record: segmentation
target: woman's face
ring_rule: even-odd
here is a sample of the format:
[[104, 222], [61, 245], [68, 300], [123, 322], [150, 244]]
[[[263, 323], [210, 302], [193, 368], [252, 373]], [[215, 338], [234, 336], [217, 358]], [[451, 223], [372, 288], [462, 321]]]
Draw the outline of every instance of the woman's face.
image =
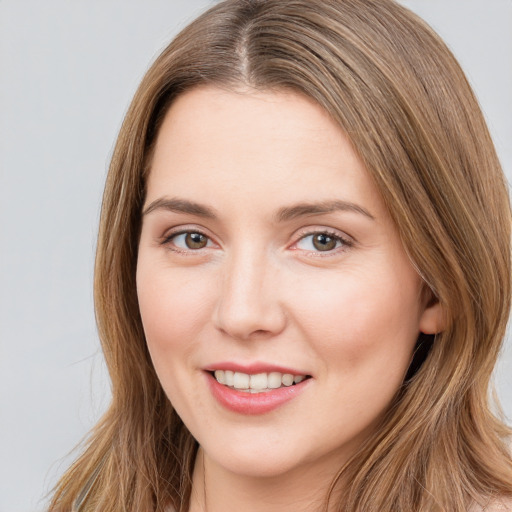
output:
[[147, 187], [137, 269], [138, 299], [148, 346], [160, 382], [177, 412], [202, 447], [210, 466], [245, 475], [274, 476], [297, 470], [338, 468], [375, 427], [404, 379], [419, 332], [435, 332], [438, 320], [437, 306], [428, 305], [420, 279], [405, 254], [395, 227], [364, 166], [341, 129], [313, 102], [295, 93], [230, 92], [203, 86], [180, 96], [168, 112], [159, 133]]

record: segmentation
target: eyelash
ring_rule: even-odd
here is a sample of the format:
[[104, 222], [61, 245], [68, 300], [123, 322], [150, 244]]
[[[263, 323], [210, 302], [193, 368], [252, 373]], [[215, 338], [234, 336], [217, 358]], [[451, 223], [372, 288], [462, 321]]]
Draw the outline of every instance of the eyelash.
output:
[[180, 254], [188, 256], [192, 256], [201, 249], [183, 249], [176, 246], [172, 244], [173, 239], [180, 235], [187, 234], [198, 234], [204, 236], [208, 241], [212, 241], [210, 237], [200, 230], [196, 229], [184, 229], [174, 232], [163, 238], [160, 245], [166, 246], [172, 251]]
[[[340, 246], [328, 251], [306, 251], [314, 257], [328, 257], [336, 255], [349, 249], [354, 246], [354, 242], [347, 237], [345, 237], [334, 231], [326, 229], [318, 229], [320, 230], [306, 231], [301, 233], [297, 241], [293, 245], [295, 246], [309, 237], [313, 237], [316, 235], [325, 235], [334, 240], [340, 243]], [[297, 251], [301, 249], [293, 249]]]
[[[300, 234], [298, 240], [293, 243], [294, 246], [309, 237], [312, 237], [316, 235], [325, 235], [333, 239], [341, 244], [341, 246], [328, 251], [305, 251], [316, 257], [327, 257], [332, 256], [351, 248], [354, 244], [354, 242], [346, 237], [341, 236], [339, 233], [326, 229], [320, 229], [313, 231], [306, 231]], [[184, 229], [167, 235], [161, 242], [161, 245], [168, 246], [169, 249], [180, 254], [187, 255], [194, 255], [202, 249], [190, 249], [192, 248], [185, 249], [179, 248], [172, 244], [173, 239], [184, 234], [198, 234], [204, 236], [209, 242], [212, 239], [206, 234], [200, 230], [196, 229]], [[301, 250], [296, 248], [292, 250]]]

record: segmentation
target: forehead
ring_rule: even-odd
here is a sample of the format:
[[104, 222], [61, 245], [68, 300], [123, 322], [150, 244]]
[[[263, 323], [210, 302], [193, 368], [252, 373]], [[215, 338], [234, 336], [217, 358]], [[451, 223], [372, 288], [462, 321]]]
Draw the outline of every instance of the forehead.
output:
[[379, 195], [362, 162], [345, 133], [326, 111], [309, 98], [294, 92], [262, 92], [250, 90], [228, 91], [212, 87], [199, 87], [179, 96], [167, 113], [158, 135], [148, 182], [147, 198], [152, 201], [160, 194], [203, 194], [213, 198], [214, 193], [227, 199], [246, 193], [246, 199], [264, 198], [267, 202], [272, 197], [281, 201], [308, 201], [313, 196], [319, 200], [336, 198], [367, 201], [381, 207]]

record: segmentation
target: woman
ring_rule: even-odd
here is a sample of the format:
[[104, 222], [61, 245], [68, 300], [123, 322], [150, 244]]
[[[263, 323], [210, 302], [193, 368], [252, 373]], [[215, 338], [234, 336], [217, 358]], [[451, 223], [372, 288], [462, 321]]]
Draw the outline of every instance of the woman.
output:
[[492, 414], [488, 402], [489, 381], [503, 338], [510, 305], [510, 209], [503, 175], [480, 110], [460, 68], [439, 38], [415, 16], [390, 0], [227, 0], [215, 6], [185, 29], [152, 65], [136, 94], [119, 135], [105, 189], [95, 277], [98, 326], [112, 381], [113, 403], [91, 435], [87, 449], [60, 482], [49, 510], [174, 510], [178, 511], [257, 510], [430, 511], [512, 510], [512, 463], [507, 443], [510, 430]]

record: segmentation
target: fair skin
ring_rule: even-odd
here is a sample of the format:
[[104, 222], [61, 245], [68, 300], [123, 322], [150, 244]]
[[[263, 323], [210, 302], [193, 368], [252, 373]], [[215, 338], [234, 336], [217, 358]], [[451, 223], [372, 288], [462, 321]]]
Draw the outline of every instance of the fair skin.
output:
[[[419, 332], [434, 333], [440, 328], [439, 304], [432, 303], [402, 246], [395, 227], [365, 167], [339, 126], [315, 103], [293, 92], [230, 91], [201, 86], [180, 96], [168, 112], [159, 133], [148, 180], [137, 266], [137, 287], [140, 309], [149, 350], [163, 389], [200, 446], [193, 482], [191, 512], [237, 510], [248, 512], [318, 510], [336, 472], [376, 428], [404, 378]], [[270, 398], [290, 389], [290, 398], [265, 410], [263, 395], [227, 388], [212, 376], [213, 371], [246, 368], [249, 375], [283, 367], [304, 378], [303, 382], [268, 393]]]

